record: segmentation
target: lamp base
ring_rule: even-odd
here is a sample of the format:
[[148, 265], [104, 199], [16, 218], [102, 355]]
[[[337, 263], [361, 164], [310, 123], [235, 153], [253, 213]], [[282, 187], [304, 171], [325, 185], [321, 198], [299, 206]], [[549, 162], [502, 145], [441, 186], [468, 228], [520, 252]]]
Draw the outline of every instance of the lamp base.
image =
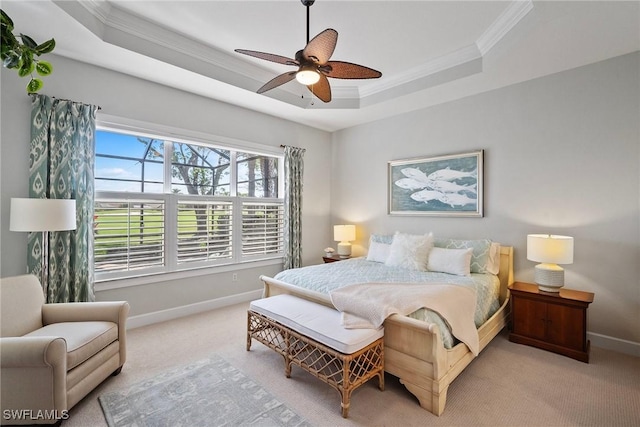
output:
[[559, 292], [564, 285], [564, 269], [555, 264], [542, 263], [535, 266], [534, 279], [540, 290], [547, 292]]
[[340, 258], [349, 258], [351, 255], [351, 244], [347, 242], [340, 242], [338, 245], [337, 250], [337, 254], [338, 254]]

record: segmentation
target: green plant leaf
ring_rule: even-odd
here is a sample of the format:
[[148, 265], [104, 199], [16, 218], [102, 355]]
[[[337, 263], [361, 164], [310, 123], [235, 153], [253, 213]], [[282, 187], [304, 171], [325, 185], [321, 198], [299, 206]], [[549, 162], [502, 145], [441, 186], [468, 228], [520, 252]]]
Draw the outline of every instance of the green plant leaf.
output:
[[14, 26], [13, 22], [9, 16], [1, 9], [0, 8], [0, 13], [1, 17], [0, 18], [0, 22], [8, 27], [10, 31], [13, 30]]
[[37, 43], [30, 37], [26, 35], [21, 33], [20, 36], [25, 46], [29, 48], [30, 49], [35, 50], [37, 46]]
[[19, 43], [15, 37], [10, 31], [6, 30], [6, 27], [3, 26], [1, 36], [2, 34], [2, 44], [4, 44], [8, 45], [14, 49], [17, 47], [19, 47]]
[[55, 46], [55, 41], [53, 38], [39, 45], [35, 48], [37, 54], [40, 55], [44, 54], [49, 53], [54, 50]]
[[19, 73], [24, 70], [24, 71], [28, 71], [27, 74], [31, 72], [32, 71], [33, 61], [33, 57], [30, 51], [24, 51], [20, 59], [19, 69]]
[[29, 83], [28, 83], [26, 88], [28, 93], [35, 93], [40, 90], [43, 86], [43, 84], [42, 80], [36, 78], [32, 78]]
[[20, 77], [24, 77], [31, 74], [34, 70], [36, 65], [32, 62], [28, 65], [24, 62], [17, 72]]
[[38, 74], [42, 76], [46, 76], [51, 74], [53, 70], [52, 64], [47, 61], [40, 60], [38, 61], [37, 61], [35, 65], [35, 69]]
[[8, 56], [11, 51], [11, 47], [5, 44], [0, 42], [0, 53], [2, 61]]

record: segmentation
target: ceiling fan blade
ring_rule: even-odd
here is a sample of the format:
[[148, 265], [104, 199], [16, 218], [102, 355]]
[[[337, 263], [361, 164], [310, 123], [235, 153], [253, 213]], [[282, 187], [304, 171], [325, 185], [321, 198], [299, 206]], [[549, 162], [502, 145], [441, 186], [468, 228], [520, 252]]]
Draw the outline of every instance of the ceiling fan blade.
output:
[[307, 88], [315, 95], [321, 100], [326, 103], [331, 102], [331, 90], [330, 85], [328, 79], [324, 75], [320, 74], [320, 80], [313, 85], [308, 85]]
[[296, 75], [297, 71], [290, 72], [284, 73], [276, 77], [265, 84], [256, 92], [260, 94], [272, 89], [273, 89], [294, 79]]
[[311, 40], [303, 50], [303, 56], [308, 60], [321, 65], [327, 63], [334, 51], [336, 46], [338, 35], [337, 31], [333, 29], [326, 29]]
[[243, 54], [265, 60], [281, 64], [288, 65], [292, 65], [299, 66], [299, 64], [296, 60], [282, 56], [273, 54], [255, 51], [239, 49], [235, 49], [235, 52]]
[[347, 62], [339, 61], [328, 61], [326, 65], [320, 67], [320, 71], [324, 73], [328, 77], [342, 79], [370, 79], [382, 77], [382, 73], [371, 68]]

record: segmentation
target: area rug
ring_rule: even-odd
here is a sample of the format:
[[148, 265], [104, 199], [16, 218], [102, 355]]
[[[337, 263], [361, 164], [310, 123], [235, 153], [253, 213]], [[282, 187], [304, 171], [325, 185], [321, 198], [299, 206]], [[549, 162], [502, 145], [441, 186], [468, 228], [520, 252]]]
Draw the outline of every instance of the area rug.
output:
[[138, 383], [125, 390], [106, 393], [98, 397], [107, 422], [110, 427], [134, 426], [138, 427], [149, 426], [277, 426], [306, 427], [310, 425], [307, 421], [286, 406], [253, 380], [219, 356], [215, 355], [210, 358], [169, 371]]

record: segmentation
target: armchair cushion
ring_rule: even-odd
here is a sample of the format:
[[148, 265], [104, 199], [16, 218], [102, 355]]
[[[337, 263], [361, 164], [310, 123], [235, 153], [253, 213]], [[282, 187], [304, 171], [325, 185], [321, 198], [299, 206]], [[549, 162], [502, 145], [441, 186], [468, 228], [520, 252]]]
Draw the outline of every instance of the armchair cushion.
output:
[[111, 322], [88, 322], [72, 322], [56, 323], [48, 325], [25, 335], [25, 337], [41, 337], [50, 336], [63, 338], [66, 342], [67, 370], [71, 370], [95, 355], [101, 350], [118, 339], [118, 329], [116, 324]]

